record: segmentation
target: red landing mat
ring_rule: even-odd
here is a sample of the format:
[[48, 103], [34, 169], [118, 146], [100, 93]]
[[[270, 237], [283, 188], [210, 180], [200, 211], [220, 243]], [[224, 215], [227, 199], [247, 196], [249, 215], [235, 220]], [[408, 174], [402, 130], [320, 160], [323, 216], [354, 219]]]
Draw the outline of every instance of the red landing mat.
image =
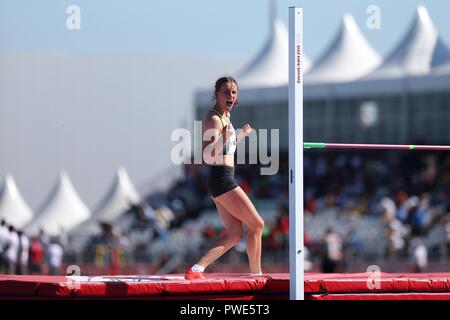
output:
[[[262, 276], [253, 276], [238, 273], [228, 274], [215, 273], [205, 275], [207, 279], [191, 281], [184, 280], [182, 275], [134, 275], [90, 277], [85, 276], [77, 277], [53, 276], [16, 276], [0, 275], [0, 299], [158, 299], [237, 299], [241, 300], [260, 299], [289, 299], [289, 274], [266, 274]], [[346, 274], [307, 274], [305, 276], [305, 299], [314, 300], [348, 300], [360, 299], [371, 300], [386, 299], [390, 300], [429, 299], [443, 299], [450, 300], [450, 273], [416, 274], [391, 274], [381, 273], [377, 279], [369, 273]]]

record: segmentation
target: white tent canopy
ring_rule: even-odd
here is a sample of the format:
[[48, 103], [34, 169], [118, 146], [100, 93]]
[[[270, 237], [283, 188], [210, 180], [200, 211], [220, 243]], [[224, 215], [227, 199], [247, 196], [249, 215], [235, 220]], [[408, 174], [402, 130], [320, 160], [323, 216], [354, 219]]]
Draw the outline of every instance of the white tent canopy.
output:
[[330, 45], [316, 62], [314, 66], [311, 70], [305, 77], [305, 83], [316, 83], [339, 82], [351, 81], [361, 77], [372, 71], [379, 66], [381, 59], [379, 55], [371, 46], [359, 29], [354, 19], [350, 14], [346, 14], [343, 18], [341, 26], [336, 36]]
[[90, 217], [90, 211], [83, 202], [74, 188], [66, 172], [63, 170], [60, 174], [56, 185], [33, 220], [25, 227], [25, 231], [30, 234], [37, 234], [39, 229], [43, 229], [45, 233], [51, 236], [61, 235], [80, 223]]
[[139, 193], [133, 184], [126, 170], [121, 166], [117, 171], [116, 175], [112, 184], [89, 220], [84, 222], [72, 230], [71, 234], [75, 235], [88, 234], [92, 234], [98, 232], [98, 222], [106, 222], [110, 223], [117, 219], [120, 215], [129, 209], [133, 205], [139, 203], [140, 199]]
[[[360, 32], [353, 18], [349, 15], [344, 16], [341, 28], [333, 42], [305, 76], [304, 97], [308, 99], [320, 99], [334, 97], [362, 96], [382, 94], [393, 94], [413, 90], [420, 92], [443, 90], [450, 88], [450, 52], [439, 36], [425, 8], [421, 6], [417, 8], [416, 16], [408, 33], [387, 58], [382, 61]], [[284, 101], [288, 95], [288, 87], [287, 83], [281, 86], [270, 86], [264, 85], [245, 88], [238, 93], [241, 104], [254, 104]], [[211, 101], [211, 91], [198, 90], [195, 97], [197, 106], [206, 105]]]
[[415, 18], [409, 30], [403, 39], [388, 56], [380, 67], [368, 76], [368, 78], [394, 78], [417, 75], [426, 75], [434, 68], [450, 61], [450, 52], [441, 39], [425, 7], [419, 6], [417, 9]]
[[3, 186], [0, 189], [0, 219], [4, 219], [7, 223], [12, 225], [17, 228], [21, 228], [33, 218], [33, 213], [31, 209], [25, 201], [17, 187], [13, 177], [9, 174], [7, 174], [4, 180]]
[[[238, 71], [237, 80], [241, 88], [266, 87], [272, 87], [286, 85], [288, 84], [288, 64], [289, 50], [288, 31], [282, 22], [276, 19], [273, 19], [271, 27], [271, 32], [267, 41], [263, 48], [255, 58], [239, 73]], [[305, 56], [304, 61], [304, 72], [307, 72], [311, 67], [311, 62]]]

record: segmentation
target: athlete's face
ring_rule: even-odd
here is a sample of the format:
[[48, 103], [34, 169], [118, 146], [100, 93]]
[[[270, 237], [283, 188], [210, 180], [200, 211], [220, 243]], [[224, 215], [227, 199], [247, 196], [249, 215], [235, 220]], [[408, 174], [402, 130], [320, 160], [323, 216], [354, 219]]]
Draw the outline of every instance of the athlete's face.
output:
[[236, 84], [233, 82], [229, 81], [221, 85], [220, 89], [219, 90], [216, 94], [216, 102], [217, 106], [223, 110], [230, 112], [232, 109], [237, 100], [238, 93], [238, 89]]

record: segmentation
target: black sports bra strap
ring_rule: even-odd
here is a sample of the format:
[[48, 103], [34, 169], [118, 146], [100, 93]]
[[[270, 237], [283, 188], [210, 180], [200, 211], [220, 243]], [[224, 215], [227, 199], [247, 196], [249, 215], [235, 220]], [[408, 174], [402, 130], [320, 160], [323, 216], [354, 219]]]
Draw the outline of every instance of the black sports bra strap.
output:
[[209, 109], [216, 113], [219, 117], [222, 123], [223, 128], [227, 125], [224, 125], [224, 121], [222, 116], [218, 111], [213, 108], [211, 109]]

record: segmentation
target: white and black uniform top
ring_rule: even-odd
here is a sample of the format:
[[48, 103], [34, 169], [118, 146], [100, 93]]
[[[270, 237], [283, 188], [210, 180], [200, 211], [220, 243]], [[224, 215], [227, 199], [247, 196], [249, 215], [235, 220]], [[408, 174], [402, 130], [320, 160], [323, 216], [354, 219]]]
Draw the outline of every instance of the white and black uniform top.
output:
[[222, 122], [223, 128], [229, 127], [231, 129], [231, 133], [228, 140], [227, 141], [224, 146], [223, 153], [225, 155], [231, 155], [235, 153], [237, 145], [237, 138], [235, 130], [231, 122], [227, 123], [219, 112], [213, 108], [211, 110], [217, 114]]

